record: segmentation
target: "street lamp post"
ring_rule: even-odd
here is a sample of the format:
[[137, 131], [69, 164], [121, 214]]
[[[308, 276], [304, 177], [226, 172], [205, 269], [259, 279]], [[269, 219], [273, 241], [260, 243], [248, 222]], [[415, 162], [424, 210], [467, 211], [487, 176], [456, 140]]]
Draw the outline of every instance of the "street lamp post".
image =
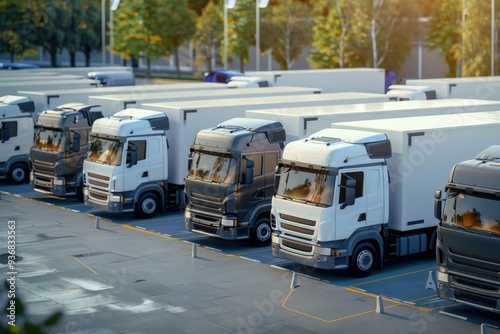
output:
[[495, 5], [494, 0], [491, 0], [491, 76], [494, 76], [494, 72], [495, 52], [495, 14], [494, 16], [495, 9]]
[[114, 47], [114, 42], [113, 23], [113, 12], [117, 9], [120, 2], [120, 0], [110, 0], [110, 64], [114, 66], [114, 57], [113, 53]]
[[104, 67], [106, 59], [105, 50], [106, 41], [105, 40], [105, 30], [106, 32], [105, 23], [105, 1], [107, 0], [101, 0], [101, 26], [102, 52], [101, 50], [102, 56], [102, 64]]
[[234, 8], [235, 5], [237, 0], [224, 0], [223, 8], [224, 16], [224, 61], [223, 59], [224, 65], [224, 69], [227, 69], [228, 55], [228, 14], [227, 10], [230, 9]]
[[269, 0], [256, 0], [256, 70], [259, 71], [260, 67], [260, 8], [266, 8], [268, 4]]

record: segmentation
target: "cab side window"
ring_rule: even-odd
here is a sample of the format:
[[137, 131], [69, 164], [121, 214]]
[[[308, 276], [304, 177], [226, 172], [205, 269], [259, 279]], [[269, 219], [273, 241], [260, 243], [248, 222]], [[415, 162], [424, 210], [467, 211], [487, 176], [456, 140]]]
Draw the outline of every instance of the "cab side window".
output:
[[[364, 174], [363, 172], [351, 172], [347, 173], [342, 173], [341, 176], [341, 186], [345, 186], [349, 178], [356, 180], [355, 191], [355, 198], [358, 198], [363, 196], [363, 192]], [[344, 187], [340, 187], [339, 202], [340, 204], [345, 202], [346, 200], [346, 191]]]

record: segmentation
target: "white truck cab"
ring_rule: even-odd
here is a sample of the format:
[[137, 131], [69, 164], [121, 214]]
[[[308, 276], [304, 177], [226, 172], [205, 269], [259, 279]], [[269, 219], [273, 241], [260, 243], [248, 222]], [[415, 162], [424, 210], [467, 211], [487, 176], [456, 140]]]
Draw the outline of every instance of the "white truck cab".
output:
[[24, 182], [27, 178], [30, 169], [29, 154], [33, 142], [34, 124], [32, 114], [34, 111], [34, 103], [29, 98], [21, 96], [7, 95], [0, 98], [0, 179], [6, 179], [10, 183], [16, 184]]

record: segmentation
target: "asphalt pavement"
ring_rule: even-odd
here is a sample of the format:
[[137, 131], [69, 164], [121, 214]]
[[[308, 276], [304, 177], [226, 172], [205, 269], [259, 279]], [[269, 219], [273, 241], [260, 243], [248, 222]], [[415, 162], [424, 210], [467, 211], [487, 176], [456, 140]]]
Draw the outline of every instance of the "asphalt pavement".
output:
[[[500, 317], [496, 314], [443, 301], [438, 298], [432, 288], [435, 265], [431, 259], [418, 257], [390, 263], [366, 279], [353, 279], [346, 273], [313, 270], [271, 257], [269, 247], [253, 248], [244, 243], [228, 242], [183, 231], [182, 212], [172, 212], [151, 220], [137, 220], [132, 216], [115, 217], [83, 209], [73, 200], [38, 198], [26, 194], [18, 195], [0, 184], [0, 242], [0, 270], [13, 291], [26, 304], [26, 316], [15, 314], [15, 325], [20, 326], [25, 319], [39, 323], [58, 310], [64, 312], [61, 321], [49, 329], [49, 333], [338, 333], [482, 333], [500, 333]], [[1, 305], [8, 305], [12, 298], [2, 292]], [[9, 263], [9, 252], [13, 249], [17, 258]], [[4, 315], [2, 320], [6, 325], [11, 319]]]

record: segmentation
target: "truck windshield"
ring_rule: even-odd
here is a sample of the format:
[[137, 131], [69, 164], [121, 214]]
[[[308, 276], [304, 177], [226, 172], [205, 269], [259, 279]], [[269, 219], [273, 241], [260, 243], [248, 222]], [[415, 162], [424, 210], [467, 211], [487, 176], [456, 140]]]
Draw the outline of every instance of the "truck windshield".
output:
[[64, 147], [63, 142], [64, 144], [64, 137], [65, 137], [63, 133], [60, 129], [56, 129], [46, 128], [38, 126], [39, 127], [35, 127], [34, 142], [34, 146], [38, 148], [56, 152], [62, 151]]
[[213, 182], [222, 183], [232, 183], [236, 174], [236, 160], [227, 155], [213, 154], [198, 151], [193, 154], [193, 162], [189, 171], [189, 177], [193, 177]]
[[324, 206], [331, 206], [333, 202], [333, 193], [335, 176], [330, 175], [329, 171], [323, 170], [315, 170], [295, 167], [284, 167], [282, 173], [277, 191], [277, 195], [296, 200], [301, 200], [313, 204]]
[[90, 146], [89, 150], [88, 157], [91, 161], [106, 164], [118, 166], [121, 164], [121, 160], [123, 148], [123, 145], [118, 140], [114, 140], [108, 139], [92, 136], [90, 140]]
[[496, 234], [500, 236], [500, 213], [498, 209], [500, 202], [497, 198], [486, 196], [481, 196], [477, 194], [467, 194], [464, 192], [451, 190], [448, 194], [444, 210], [443, 223], [451, 225], [457, 225], [468, 229]]

